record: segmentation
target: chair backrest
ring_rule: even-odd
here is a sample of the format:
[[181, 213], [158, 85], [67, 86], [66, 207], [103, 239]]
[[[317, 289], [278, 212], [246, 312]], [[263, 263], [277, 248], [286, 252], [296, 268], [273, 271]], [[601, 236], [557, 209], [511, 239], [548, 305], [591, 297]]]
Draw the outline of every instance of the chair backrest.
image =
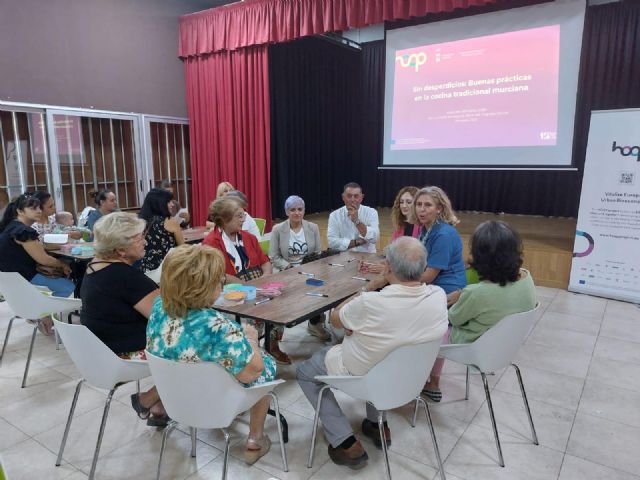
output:
[[216, 363], [206, 362], [188, 363], [164, 359], [147, 352], [146, 354], [153, 378], [167, 414], [174, 420], [185, 425], [198, 428], [227, 428], [238, 414], [250, 408], [257, 399], [249, 399], [245, 388], [238, 383], [225, 369]]
[[269, 253], [270, 244], [270, 240], [266, 239], [268, 240], [260, 240], [259, 242], [261, 249], [265, 255], [268, 255]]
[[266, 220], [261, 218], [254, 218], [254, 222], [255, 221], [258, 228], [259, 232], [261, 236], [264, 235], [265, 228], [266, 224]]
[[540, 304], [537, 304], [534, 309], [524, 312], [508, 315], [488, 330], [480, 337], [468, 346], [467, 363], [475, 365], [485, 372], [495, 371], [510, 365], [515, 357], [521, 345], [532, 328], [535, 320], [535, 314]]
[[[59, 299], [45, 296], [40, 291], [17, 272], [0, 272], [0, 291], [3, 295], [9, 306], [15, 315], [27, 319], [36, 320], [47, 316], [52, 313], [57, 313], [61, 311], [69, 311], [74, 308], [66, 308], [62, 306], [65, 302], [60, 302]], [[74, 302], [68, 302], [70, 305], [76, 302], [77, 306], [75, 308], [79, 308], [79, 301]]]
[[121, 359], [114, 353], [84, 325], [69, 324], [55, 320], [55, 327], [70, 357], [85, 380], [90, 384], [99, 388], [110, 389], [117, 383], [135, 380], [149, 376], [149, 366], [144, 362], [132, 362]]
[[437, 356], [441, 341], [441, 336], [437, 339], [426, 343], [402, 346], [389, 353], [382, 361], [377, 364], [362, 378], [362, 382], [358, 382], [357, 391], [353, 391], [349, 388], [339, 388], [354, 397], [371, 402], [377, 409], [382, 410], [392, 409], [404, 405], [417, 397], [424, 385]]

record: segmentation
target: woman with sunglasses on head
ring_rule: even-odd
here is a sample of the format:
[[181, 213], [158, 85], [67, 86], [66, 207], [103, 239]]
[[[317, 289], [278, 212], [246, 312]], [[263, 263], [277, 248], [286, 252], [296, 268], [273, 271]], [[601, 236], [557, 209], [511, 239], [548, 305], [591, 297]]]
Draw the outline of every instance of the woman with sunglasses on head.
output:
[[[38, 234], [31, 226], [40, 219], [42, 212], [40, 202], [33, 194], [23, 194], [9, 203], [4, 212], [0, 225], [0, 271], [7, 272], [17, 272], [32, 284], [49, 288], [54, 296], [63, 297], [69, 297], [73, 292], [75, 287], [72, 281], [65, 277], [55, 278], [38, 273], [38, 265], [57, 269], [67, 275], [71, 272], [68, 265], [47, 254], [42, 244], [38, 238]], [[41, 323], [43, 333], [51, 334], [52, 320], [47, 319]]]

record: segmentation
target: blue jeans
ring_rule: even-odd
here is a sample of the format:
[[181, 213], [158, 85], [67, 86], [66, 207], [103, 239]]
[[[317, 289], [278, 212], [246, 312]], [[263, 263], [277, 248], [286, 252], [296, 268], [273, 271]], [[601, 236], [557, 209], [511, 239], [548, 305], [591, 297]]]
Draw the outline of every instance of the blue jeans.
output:
[[73, 293], [76, 285], [70, 280], [66, 278], [51, 278], [38, 273], [32, 278], [31, 283], [34, 285], [43, 286], [48, 288], [52, 291], [52, 295], [56, 297], [70, 297]]

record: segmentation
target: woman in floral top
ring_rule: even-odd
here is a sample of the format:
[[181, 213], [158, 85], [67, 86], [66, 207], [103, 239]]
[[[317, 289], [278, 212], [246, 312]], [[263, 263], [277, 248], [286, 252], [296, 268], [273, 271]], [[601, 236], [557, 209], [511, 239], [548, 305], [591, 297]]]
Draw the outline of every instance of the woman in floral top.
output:
[[[196, 246], [184, 244], [169, 252], [164, 261], [161, 280], [160, 297], [155, 301], [147, 326], [147, 351], [162, 358], [184, 362], [217, 362], [246, 387], [275, 379], [276, 367], [274, 359], [259, 348], [257, 331], [249, 325], [242, 326], [227, 318], [211, 307], [221, 292], [225, 273], [224, 258], [218, 250], [207, 246]], [[270, 402], [269, 396], [265, 396], [250, 411], [250, 429], [244, 456], [247, 463], [254, 463], [270, 449], [270, 439], [263, 433], [264, 423]]]

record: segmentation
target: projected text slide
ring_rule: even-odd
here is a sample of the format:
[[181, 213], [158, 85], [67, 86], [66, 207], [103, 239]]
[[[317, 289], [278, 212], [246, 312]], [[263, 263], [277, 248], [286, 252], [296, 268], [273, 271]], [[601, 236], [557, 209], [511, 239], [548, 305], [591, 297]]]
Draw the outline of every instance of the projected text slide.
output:
[[410, 150], [496, 147], [555, 146], [557, 141], [560, 25], [553, 25], [407, 49], [397, 51], [395, 59], [390, 150]]

